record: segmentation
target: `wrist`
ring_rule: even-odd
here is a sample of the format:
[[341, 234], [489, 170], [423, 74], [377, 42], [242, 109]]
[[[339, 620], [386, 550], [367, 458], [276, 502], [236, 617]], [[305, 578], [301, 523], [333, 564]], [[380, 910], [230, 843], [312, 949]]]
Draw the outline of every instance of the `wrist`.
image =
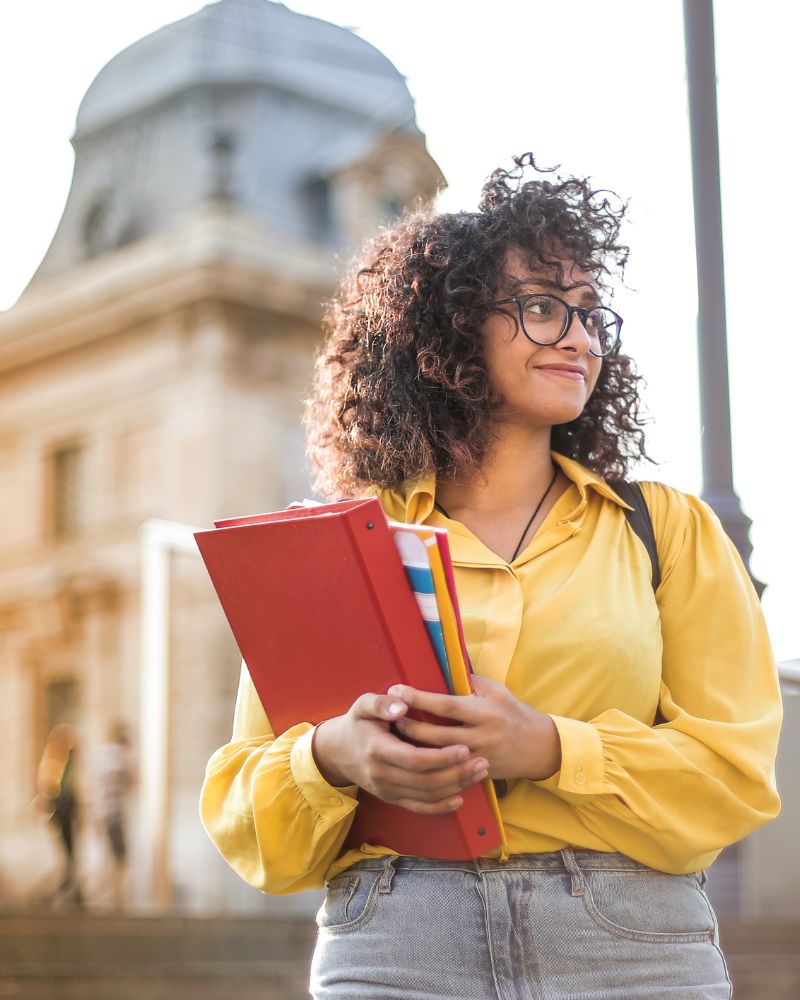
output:
[[344, 787], [353, 783], [340, 765], [340, 756], [338, 736], [338, 724], [340, 716], [318, 724], [315, 728], [312, 740], [312, 754], [318, 770], [324, 779], [331, 785], [335, 787]]
[[549, 715], [532, 709], [532, 719], [529, 731], [528, 750], [525, 756], [526, 765], [524, 777], [536, 781], [543, 781], [557, 773], [561, 767], [561, 745], [559, 732], [553, 720]]

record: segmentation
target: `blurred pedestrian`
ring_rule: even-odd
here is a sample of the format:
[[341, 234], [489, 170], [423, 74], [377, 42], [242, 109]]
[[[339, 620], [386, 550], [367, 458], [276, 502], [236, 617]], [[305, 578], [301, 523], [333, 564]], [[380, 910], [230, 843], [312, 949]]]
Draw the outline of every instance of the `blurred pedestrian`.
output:
[[78, 746], [76, 733], [72, 726], [63, 723], [55, 726], [47, 737], [37, 773], [37, 794], [34, 802], [38, 809], [47, 815], [57, 830], [59, 842], [63, 850], [64, 868], [62, 879], [48, 899], [49, 904], [68, 903], [79, 907], [83, 907], [83, 897], [76, 871], [76, 834], [78, 826], [79, 802], [76, 786], [75, 771]]
[[111, 883], [111, 896], [114, 908], [120, 909], [126, 901], [125, 882], [128, 852], [126, 815], [128, 795], [133, 782], [133, 773], [128, 729], [124, 723], [116, 722], [109, 728], [107, 739], [95, 750], [91, 778], [91, 788], [95, 815], [102, 828], [112, 858]]

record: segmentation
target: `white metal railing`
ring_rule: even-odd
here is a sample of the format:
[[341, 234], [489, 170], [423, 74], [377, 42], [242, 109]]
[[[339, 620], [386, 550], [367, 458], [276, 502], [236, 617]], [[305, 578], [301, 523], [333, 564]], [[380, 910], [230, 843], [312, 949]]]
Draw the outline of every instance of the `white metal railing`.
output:
[[144, 906], [161, 908], [170, 906], [172, 899], [169, 865], [169, 709], [170, 687], [169, 638], [170, 604], [170, 556], [172, 552], [199, 554], [193, 535], [198, 529], [185, 524], [151, 518], [140, 526], [141, 554], [141, 633], [139, 779], [140, 865], [139, 893]]

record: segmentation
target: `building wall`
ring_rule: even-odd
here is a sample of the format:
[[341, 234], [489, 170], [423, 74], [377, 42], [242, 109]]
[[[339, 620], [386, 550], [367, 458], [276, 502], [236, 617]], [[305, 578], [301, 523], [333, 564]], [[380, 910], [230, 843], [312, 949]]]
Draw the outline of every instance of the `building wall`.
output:
[[[152, 516], [208, 528], [216, 516], [272, 509], [308, 492], [298, 423], [318, 327], [213, 300], [129, 324], [79, 348], [0, 375], [0, 718], [0, 779], [6, 792], [0, 799], [0, 892], [12, 899], [29, 899], [44, 891], [58, 875], [59, 854], [53, 832], [32, 807], [36, 770], [47, 727], [46, 692], [49, 681], [73, 678], [79, 686], [75, 721], [81, 737], [78, 774], [86, 809], [79, 856], [91, 890], [103, 861], [103, 846], [90, 822], [92, 753], [112, 720], [120, 718], [131, 724], [135, 748], [147, 739], [149, 719], [139, 717], [140, 641], [140, 524]], [[170, 839], [170, 854], [176, 904], [190, 909], [253, 908], [263, 899], [242, 885], [215, 854], [198, 821], [197, 797], [207, 756], [229, 738], [240, 659], [199, 556], [174, 555], [171, 564]], [[73, 538], [53, 538], [51, 464], [55, 447], [74, 443], [82, 447], [83, 522]], [[139, 829], [135, 793], [131, 809], [133, 869], [147, 833]]]

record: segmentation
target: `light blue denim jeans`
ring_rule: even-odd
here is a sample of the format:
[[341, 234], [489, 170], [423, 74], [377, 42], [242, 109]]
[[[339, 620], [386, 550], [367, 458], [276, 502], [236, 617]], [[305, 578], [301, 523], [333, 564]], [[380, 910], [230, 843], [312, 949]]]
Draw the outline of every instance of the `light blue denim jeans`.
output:
[[669, 875], [646, 867], [621, 854], [566, 849], [560, 852], [515, 856], [508, 861], [444, 862], [421, 858], [398, 857], [363, 860], [332, 880], [318, 916], [319, 934], [311, 972], [311, 996], [317, 1000], [534, 1000], [599, 1000], [603, 998], [691, 1000], [729, 1000], [733, 990], [718, 942], [717, 923], [704, 889], [705, 874]]

